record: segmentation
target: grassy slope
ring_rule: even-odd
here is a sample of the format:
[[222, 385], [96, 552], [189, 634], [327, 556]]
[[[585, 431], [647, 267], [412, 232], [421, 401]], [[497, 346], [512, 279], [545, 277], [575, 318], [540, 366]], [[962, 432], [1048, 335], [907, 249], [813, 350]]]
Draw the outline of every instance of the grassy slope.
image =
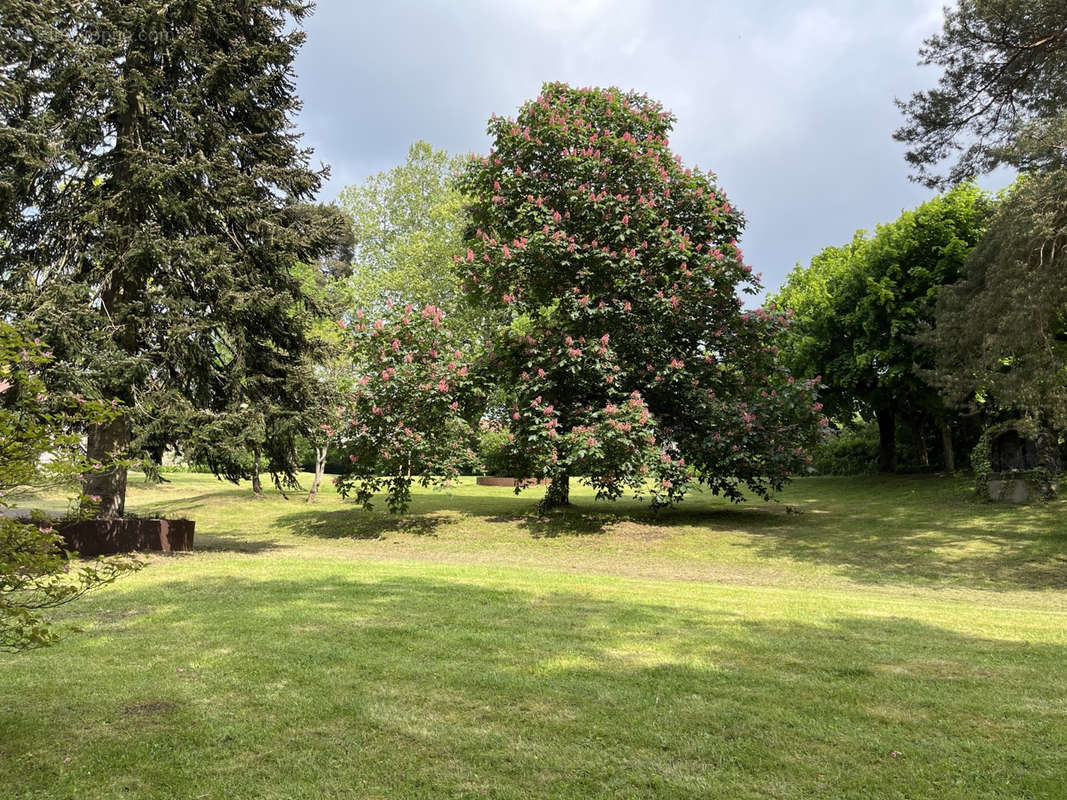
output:
[[132, 490], [133, 510], [196, 517], [198, 553], [152, 559], [151, 567], [64, 611], [66, 620], [85, 629], [51, 650], [0, 658], [0, 798], [191, 797], [900, 797], [1063, 797], [1067, 751], [1067, 501], [1018, 509], [974, 503], [962, 482], [933, 478], [807, 479], [792, 486], [778, 505], [731, 506], [703, 497], [656, 517], [632, 503], [600, 507], [578, 492], [576, 509], [546, 521], [532, 515], [533, 496], [465, 485], [448, 495], [421, 493], [407, 518], [362, 513], [329, 494], [312, 506], [274, 496], [262, 501], [204, 476], [178, 475], [170, 486]]

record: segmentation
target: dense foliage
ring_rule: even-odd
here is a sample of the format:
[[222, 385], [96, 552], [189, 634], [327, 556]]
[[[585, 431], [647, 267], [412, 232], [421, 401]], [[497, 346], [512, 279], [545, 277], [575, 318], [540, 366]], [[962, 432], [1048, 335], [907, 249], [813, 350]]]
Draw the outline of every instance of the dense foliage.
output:
[[879, 446], [879, 433], [876, 423], [866, 422], [841, 427], [829, 432], [813, 451], [812, 467], [819, 475], [856, 475], [874, 472], [878, 469]]
[[361, 308], [368, 313], [381, 311], [386, 300], [402, 305], [412, 304], [420, 308], [428, 304], [442, 310], [449, 326], [465, 328], [467, 336], [475, 335], [478, 311], [463, 303], [459, 273], [453, 266], [452, 256], [461, 249], [464, 224], [464, 198], [454, 185], [454, 173], [463, 164], [461, 160], [420, 140], [411, 146], [404, 163], [341, 190], [338, 203], [352, 222], [355, 244], [353, 256], [352, 302], [348, 309]]
[[[298, 107], [291, 65], [304, 36], [297, 27], [311, 7], [300, 0], [117, 2], [113, 0], [13, 0], [0, 16], [0, 234], [0, 308], [34, 325], [56, 350], [50, 385], [121, 403], [121, 414], [88, 430], [88, 449], [93, 460], [161, 453], [163, 445], [200, 433], [198, 454], [231, 479], [248, 475], [236, 453], [259, 436], [271, 469], [291, 476], [293, 415], [310, 402], [314, 344], [307, 334], [309, 304], [292, 270], [299, 261], [314, 262], [336, 242], [338, 217], [308, 205], [324, 175], [312, 169], [291, 124]], [[120, 462], [113, 468], [85, 476], [90, 492], [101, 496], [101, 514], [123, 513], [126, 473]], [[248, 426], [247, 407], [257, 414]]]
[[[937, 313], [938, 329], [928, 338], [938, 348], [937, 381], [952, 401], [985, 412], [986, 417], [1025, 414], [1062, 430], [1067, 424], [1067, 382], [1063, 349], [1067, 336], [1067, 307], [1062, 250], [1067, 234], [1067, 36], [1067, 3], [1062, 0], [960, 0], [956, 7], [947, 9], [943, 33], [928, 40], [921, 53], [925, 62], [943, 67], [938, 89], [916, 94], [903, 108], [908, 118], [896, 137], [912, 145], [907, 158], [917, 168], [917, 177], [931, 184], [957, 181], [1003, 164], [1018, 168], [1026, 176], [1010, 189], [990, 222], [989, 231], [971, 257], [961, 281], [941, 294]], [[960, 156], [944, 180], [934, 173], [938, 164], [955, 152]]]
[[795, 374], [819, 379], [823, 382], [818, 395], [828, 417], [840, 424], [869, 409], [860, 398], [866, 392], [873, 390], [876, 376], [867, 367], [866, 359], [858, 358], [854, 350], [854, 332], [841, 316], [853, 307], [866, 287], [861, 277], [865, 270], [864, 259], [868, 238], [866, 232], [858, 231], [850, 243], [842, 246], [828, 246], [814, 256], [808, 266], [796, 265], [779, 292], [770, 298], [770, 302], [790, 315], [791, 323], [780, 335], [781, 358]]
[[337, 481], [339, 491], [370, 509], [373, 494], [385, 490], [390, 511], [403, 511], [409, 502], [411, 483], [446, 485], [477, 460], [475, 423], [484, 406], [479, 387], [485, 380], [476, 376], [466, 343], [443, 322], [443, 312], [435, 307], [396, 306], [389, 301], [382, 317], [372, 319], [359, 310], [349, 328], [353, 382], [335, 431], [341, 451], [347, 460]]
[[978, 409], [996, 408], [1010, 416], [1028, 415], [1060, 431], [1067, 430], [1067, 191], [1067, 170], [1055, 170], [1023, 178], [1003, 198], [990, 222], [989, 230], [969, 260], [963, 280], [942, 292], [938, 303], [935, 339], [938, 353], [937, 378], [951, 400]]
[[984, 233], [990, 205], [984, 194], [972, 185], [964, 185], [906, 212], [895, 222], [880, 226], [870, 239], [860, 231], [849, 246], [827, 248], [806, 267], [796, 267], [774, 301], [794, 314], [794, 323], [783, 336], [783, 356], [788, 367], [798, 376], [822, 376], [826, 406], [840, 424], [850, 424], [857, 416], [878, 421], [880, 432], [880, 469], [891, 470], [896, 467], [896, 427], [899, 420], [906, 420], [915, 436], [913, 451], [919, 466], [929, 463], [925, 445], [925, 427], [935, 425], [942, 429], [946, 466], [952, 464], [950, 424], [954, 415], [929, 376], [935, 365], [934, 349], [917, 335], [935, 323], [936, 300], [941, 288], [962, 276], [965, 260]]
[[492, 344], [493, 373], [511, 401], [508, 422], [514, 437], [513, 476], [552, 478], [547, 505], [566, 503], [569, 476], [582, 474], [604, 498], [650, 487], [654, 503], [676, 502], [695, 481], [738, 500], [743, 486], [764, 496], [801, 465], [820, 416], [809, 385], [798, 383], [777, 365], [773, 339], [783, 319], [773, 311], [744, 312], [737, 292], [756, 293], [759, 287], [736, 242], [744, 222], [709, 174], [683, 167], [667, 143], [674, 118], [648, 96], [611, 89], [578, 89], [553, 82], [512, 119], [494, 117], [488, 128], [495, 143], [488, 156], [471, 158], [459, 186], [472, 198], [467, 250], [457, 258], [465, 268], [464, 290], [472, 304], [484, 310]]

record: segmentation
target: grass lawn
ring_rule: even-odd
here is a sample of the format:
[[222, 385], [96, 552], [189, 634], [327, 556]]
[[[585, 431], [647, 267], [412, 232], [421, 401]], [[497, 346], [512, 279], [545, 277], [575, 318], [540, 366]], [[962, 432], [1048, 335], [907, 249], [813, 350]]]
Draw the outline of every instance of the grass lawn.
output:
[[1067, 798], [1067, 500], [1018, 508], [973, 501], [966, 480], [931, 477], [805, 479], [790, 486], [779, 504], [730, 505], [703, 495], [657, 516], [632, 503], [601, 505], [577, 488], [574, 509], [545, 520], [533, 515], [536, 494], [464, 485], [448, 494], [421, 492], [407, 517], [362, 512], [327, 491], [314, 505], [272, 494], [263, 500], [207, 476], [179, 474], [161, 488], [132, 482], [129, 508], [197, 519], [196, 552], [150, 559], [148, 568], [61, 611], [64, 623], [82, 628], [51, 649], [0, 658], [0, 798], [648, 798]]

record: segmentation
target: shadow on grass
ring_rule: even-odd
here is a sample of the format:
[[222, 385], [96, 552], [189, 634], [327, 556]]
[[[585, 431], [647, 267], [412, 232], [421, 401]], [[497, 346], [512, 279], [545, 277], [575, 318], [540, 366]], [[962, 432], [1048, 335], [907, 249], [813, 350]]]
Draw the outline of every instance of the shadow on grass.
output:
[[280, 543], [276, 540], [251, 539], [237, 532], [226, 534], [212, 533], [196, 534], [194, 544], [193, 552], [209, 552], [232, 553], [259, 554], [290, 547]]
[[[154, 611], [115, 622], [135, 635], [111, 639], [107, 623], [96, 634], [107, 642], [108, 659], [81, 661], [84, 653], [55, 651], [46, 657], [78, 660], [79, 681], [72, 685], [65, 670], [10, 675], [36, 698], [21, 708], [0, 704], [4, 754], [27, 767], [0, 780], [20, 780], [19, 791], [68, 793], [91, 763], [97, 786], [135, 773], [149, 785], [184, 786], [183, 779], [227, 783], [239, 769], [243, 796], [305, 794], [326, 779], [376, 796], [619, 797], [761, 796], [802, 797], [1054, 797], [1067, 768], [1067, 732], [1062, 725], [1067, 646], [976, 637], [912, 619], [836, 615], [810, 622], [799, 612], [768, 619], [751, 618], [737, 609], [702, 609], [633, 598], [616, 600], [561, 590], [494, 588], [440, 578], [396, 577], [370, 581], [319, 575], [303, 580], [204, 579], [169, 583], [122, 595], [122, 606]], [[167, 708], [166, 727], [128, 709]], [[167, 759], [144, 758], [161, 748]]]
[[746, 507], [728, 507], [708, 496], [694, 493], [693, 498], [681, 506], [653, 511], [645, 504], [628, 499], [610, 503], [583, 496], [568, 507], [542, 514], [537, 512], [537, 498], [527, 495], [449, 495], [445, 494], [417, 495], [406, 514], [395, 515], [376, 509], [368, 512], [352, 504], [341, 509], [326, 509], [304, 506], [278, 518], [278, 523], [296, 535], [328, 538], [377, 539], [394, 532], [433, 536], [441, 526], [460, 524], [465, 520], [494, 524], [514, 525], [528, 532], [533, 539], [607, 534], [620, 523], [632, 523], [662, 529], [696, 525], [714, 528], [732, 528], [759, 517], [761, 526], [772, 527], [789, 524], [784, 506], [756, 501]]
[[632, 501], [620, 501], [616, 503], [599, 503], [591, 499], [543, 514], [532, 513], [519, 517], [493, 517], [489, 521], [515, 521], [535, 538], [551, 538], [567, 536], [584, 536], [610, 533], [621, 524], [639, 525], [651, 529], [661, 529], [665, 532], [673, 528], [693, 526], [727, 530], [750, 526], [772, 529], [790, 524], [783, 507], [758, 500], [743, 506], [728, 506], [720, 504], [709, 504], [706, 499], [656, 511]]
[[391, 533], [405, 533], [424, 536], [435, 536], [438, 527], [455, 521], [457, 515], [448, 511], [447, 504], [443, 504], [439, 509], [392, 515], [376, 511], [367, 511], [355, 506], [338, 509], [323, 509], [312, 506], [303, 508], [297, 513], [280, 516], [276, 523], [294, 535], [332, 539], [380, 539]]
[[610, 527], [627, 516], [607, 509], [586, 508], [579, 505], [573, 505], [566, 508], [557, 509], [547, 513], [540, 514], [532, 510], [526, 514], [500, 514], [484, 518], [486, 522], [492, 523], [518, 525], [522, 529], [526, 530], [532, 538], [553, 538], [565, 536], [584, 536], [604, 534]]
[[[257, 502], [255, 495], [248, 488], [234, 487], [230, 484], [224, 484], [225, 488], [193, 495], [177, 495], [173, 499], [161, 498], [138, 506], [136, 510], [139, 515], [146, 516], [155, 513], [171, 518], [186, 514], [194, 515], [206, 506], [223, 503], [232, 504]], [[280, 499], [281, 495], [271, 495], [276, 497]]]
[[[407, 515], [391, 515], [379, 509], [368, 513], [351, 503], [340, 508], [270, 501], [267, 523], [302, 537], [377, 540], [399, 533], [435, 538], [446, 525], [455, 529], [450, 535], [463, 535], [467, 526], [474, 546], [479, 526], [509, 525], [535, 538], [626, 536], [631, 538], [658, 539], [712, 531], [729, 533], [731, 546], [751, 550], [766, 558], [819, 565], [853, 580], [874, 584], [962, 585], [1001, 590], [1067, 588], [1067, 501], [1019, 507], [975, 502], [968, 479], [930, 476], [872, 476], [866, 477], [806, 479], [789, 486], [778, 503], [753, 502], [732, 506], [710, 495], [694, 493], [679, 506], [655, 512], [632, 500], [598, 504], [588, 495], [579, 492], [574, 506], [544, 515], [536, 514], [536, 493], [485, 492], [417, 493]], [[235, 510], [255, 508], [245, 489], [224, 487], [219, 490], [155, 504], [155, 508], [171, 515], [195, 512], [207, 506], [230, 504]], [[242, 532], [232, 523], [224, 523], [231, 548], [248, 551], [258, 547], [252, 542], [242, 548]]]
[[754, 548], [760, 555], [834, 566], [850, 578], [865, 583], [947, 582], [1002, 590], [1019, 589], [1039, 590], [1067, 588], [1067, 501], [1020, 506], [984, 503], [971, 499], [965, 484], [958, 480], [893, 476], [849, 481], [848, 490], [801, 502], [808, 512], [796, 516], [785, 526], [753, 525], [746, 530], [751, 536], [738, 546]]

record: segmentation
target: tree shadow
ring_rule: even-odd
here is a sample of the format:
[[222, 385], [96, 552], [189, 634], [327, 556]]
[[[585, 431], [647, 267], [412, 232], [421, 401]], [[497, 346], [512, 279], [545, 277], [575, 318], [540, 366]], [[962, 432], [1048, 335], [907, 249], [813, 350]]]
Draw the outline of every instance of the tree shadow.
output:
[[196, 534], [192, 553], [204, 552], [260, 554], [280, 549], [289, 549], [292, 545], [283, 545], [275, 539], [250, 539], [238, 532], [218, 533], [212, 533]]
[[[397, 534], [436, 538], [446, 526], [508, 525], [536, 539], [614, 536], [645, 540], [688, 535], [689, 530], [730, 532], [730, 546], [752, 550], [765, 558], [820, 565], [861, 583], [963, 586], [1002, 590], [1067, 588], [1067, 526], [1063, 525], [1067, 500], [1021, 507], [975, 502], [967, 480], [906, 476], [875, 476], [845, 479], [819, 478], [793, 484], [781, 498], [783, 502], [730, 504], [707, 493], [694, 493], [678, 506], [655, 511], [631, 499], [602, 504], [581, 493], [571, 507], [538, 515], [535, 495], [500, 492], [416, 494], [408, 514], [394, 515], [378, 510], [369, 513], [351, 503], [343, 507], [271, 503], [271, 524], [303, 538], [375, 540]], [[170, 516], [216, 503], [239, 502], [248, 498], [244, 489], [222, 489], [154, 506]], [[242, 533], [236, 530], [221, 532], [231, 539], [219, 546], [247, 552], [269, 545], [242, 544]]]
[[419, 536], [436, 537], [439, 526], [454, 523], [459, 515], [444, 506], [435, 511], [430, 510], [408, 514], [385, 514], [354, 507], [330, 510], [306, 508], [299, 513], [284, 515], [275, 520], [277, 524], [296, 536], [330, 539], [355, 539], [370, 540], [381, 539], [392, 533], [404, 533]]
[[577, 537], [605, 534], [614, 524], [627, 517], [617, 513], [586, 508], [576, 504], [566, 508], [558, 509], [545, 513], [539, 513], [533, 508], [526, 513], [500, 514], [484, 518], [489, 523], [512, 524], [526, 530], [533, 539], [566, 537]]
[[191, 513], [201, 510], [206, 506], [223, 502], [254, 502], [255, 498], [249, 489], [237, 487], [205, 492], [194, 495], [178, 495], [172, 499], [158, 498], [137, 506], [137, 514], [146, 515], [155, 513], [172, 518], [184, 513]]
[[[34, 677], [38, 701], [28, 708], [0, 707], [5, 754], [16, 758], [32, 752], [40, 769], [21, 776], [26, 791], [66, 792], [90, 760], [117, 774], [146, 769], [156, 785], [179, 785], [179, 779], [223, 780], [241, 758], [268, 759], [271, 770], [249, 770], [247, 793], [298, 794], [324, 775], [375, 796], [706, 796], [713, 786], [718, 796], [1054, 796], [1067, 764], [1061, 718], [1067, 645], [974, 636], [914, 619], [837, 613], [808, 620], [784, 608], [771, 617], [751, 617], [738, 607], [712, 608], [637, 598], [613, 599], [560, 589], [495, 588], [457, 580], [407, 575], [373, 580], [319, 574], [304, 580], [217, 578], [177, 581], [125, 593], [108, 604], [154, 611], [120, 620], [130, 636], [107, 640], [109, 658], [84, 662], [73, 686], [64, 670], [42, 671]], [[167, 703], [172, 722], [158, 729], [125, 710]], [[154, 663], [168, 666], [169, 683], [142, 665], [136, 647], [148, 635]], [[177, 754], [176, 759], [143, 759], [155, 747]]]
[[391, 533], [408, 533], [421, 536], [436, 536], [440, 527], [456, 524], [468, 519], [493, 524], [515, 525], [535, 539], [594, 536], [610, 533], [622, 523], [667, 529], [685, 526], [733, 527], [758, 520], [758, 524], [770, 528], [789, 524], [783, 505], [755, 501], [747, 507], [729, 506], [707, 495], [696, 494], [680, 506], [655, 510], [638, 501], [622, 499], [613, 503], [596, 501], [591, 497], [584, 497], [563, 508], [544, 513], [538, 512], [536, 499], [521, 495], [417, 495], [406, 514], [390, 514], [379, 510], [367, 511], [354, 505], [328, 510], [305, 505], [298, 512], [279, 517], [277, 523], [296, 535], [332, 539], [379, 539]]
[[1042, 590], [1067, 588], [1067, 526], [1060, 522], [1067, 511], [1065, 500], [1022, 507], [977, 502], [961, 492], [936, 494], [917, 500], [905, 494], [915, 482], [886, 479], [871, 483], [887, 489], [885, 496], [844, 498], [845, 502], [808, 501], [803, 504], [808, 512], [791, 517], [785, 526], [754, 525], [746, 529], [750, 537], [736, 546], [754, 548], [762, 557], [791, 559], [833, 567], [855, 581], [873, 584], [908, 583], [955, 584], [1000, 590]]
[[696, 495], [677, 506], [655, 510], [636, 501], [622, 500], [613, 503], [596, 501], [591, 499], [576, 502], [567, 507], [538, 514], [534, 508], [522, 515], [503, 515], [488, 518], [489, 521], [513, 522], [526, 529], [533, 538], [549, 538], [598, 535], [614, 532], [620, 525], [642, 526], [651, 531], [657, 529], [668, 531], [675, 528], [697, 526], [715, 529], [731, 529], [754, 526], [771, 529], [791, 524], [784, 506], [759, 500], [750, 501], [747, 505], [727, 505], [706, 495]]

